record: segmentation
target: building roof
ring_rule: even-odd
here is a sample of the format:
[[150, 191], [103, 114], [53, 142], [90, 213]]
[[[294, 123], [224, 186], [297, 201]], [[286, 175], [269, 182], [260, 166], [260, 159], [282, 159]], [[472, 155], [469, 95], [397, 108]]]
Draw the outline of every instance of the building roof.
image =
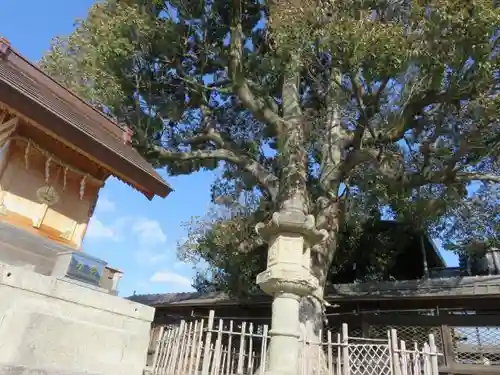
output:
[[124, 142], [123, 134], [125, 130], [103, 113], [97, 110], [58, 83], [11, 48], [7, 41], [0, 37], [0, 101], [29, 119], [33, 124], [84, 155], [111, 172], [115, 176], [139, 190], [150, 199], [155, 195], [165, 197], [173, 190], [143, 157], [131, 146]]
[[187, 304], [188, 305], [198, 305], [229, 302], [227, 303], [235, 303], [236, 300], [231, 298], [226, 294], [222, 292], [203, 293], [195, 292], [185, 292], [181, 293], [170, 293], [150, 294], [134, 295], [127, 298], [132, 301], [152, 306], [181, 305]]
[[[498, 297], [500, 293], [500, 282], [497, 276], [487, 276], [455, 277], [446, 278], [417, 280], [355, 283], [331, 285], [325, 293], [325, 300], [332, 304], [353, 301], [405, 300], [410, 299], [421, 300], [471, 298]], [[190, 307], [212, 307], [238, 305], [244, 304], [248, 305], [271, 304], [271, 298], [263, 294], [256, 295], [246, 300], [241, 300], [237, 298], [233, 298], [222, 292], [203, 294], [195, 292], [191, 293], [172, 293], [135, 295], [128, 298], [129, 300], [157, 308]]]

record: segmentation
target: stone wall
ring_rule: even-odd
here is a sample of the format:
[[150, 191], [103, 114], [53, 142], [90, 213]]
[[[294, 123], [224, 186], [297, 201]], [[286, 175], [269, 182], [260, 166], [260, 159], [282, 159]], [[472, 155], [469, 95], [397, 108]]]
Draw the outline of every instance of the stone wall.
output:
[[141, 375], [144, 369], [149, 341], [150, 324], [154, 314], [154, 308], [136, 303], [55, 277], [46, 276], [21, 268], [0, 263], [0, 374], [75, 375], [79, 374], [96, 375]]

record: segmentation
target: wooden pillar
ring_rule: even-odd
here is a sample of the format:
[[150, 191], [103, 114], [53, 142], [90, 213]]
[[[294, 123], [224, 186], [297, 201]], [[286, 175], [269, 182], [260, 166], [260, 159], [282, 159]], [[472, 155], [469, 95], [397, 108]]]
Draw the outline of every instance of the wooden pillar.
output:
[[420, 246], [423, 259], [423, 273], [424, 279], [428, 279], [429, 277], [429, 272], [427, 258], [427, 254], [425, 246], [424, 236], [424, 232], [419, 235], [420, 242]]
[[443, 345], [443, 349], [444, 353], [443, 353], [445, 360], [445, 364], [447, 368], [451, 368], [456, 367], [454, 352], [454, 345], [453, 341], [454, 341], [452, 330], [449, 326], [445, 325], [441, 325], [441, 330]]
[[369, 324], [363, 316], [361, 318], [361, 327], [362, 337], [367, 338], [369, 338], [370, 330], [370, 326]]

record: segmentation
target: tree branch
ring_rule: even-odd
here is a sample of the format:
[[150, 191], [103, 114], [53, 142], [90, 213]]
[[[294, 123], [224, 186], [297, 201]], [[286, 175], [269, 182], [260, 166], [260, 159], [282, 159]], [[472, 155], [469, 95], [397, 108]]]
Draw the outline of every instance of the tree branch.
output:
[[[219, 133], [214, 131], [213, 129], [209, 128], [205, 133], [188, 138], [182, 141], [183, 144], [191, 145], [195, 145], [209, 142], [213, 142], [217, 148], [225, 148], [225, 143], [223, 139]], [[233, 151], [235, 150], [230, 150]]]
[[451, 175], [447, 167], [442, 170], [434, 172], [427, 176], [425, 176], [421, 173], [414, 173], [405, 176], [405, 185], [414, 188], [431, 183], [442, 184], [448, 184], [453, 182], [464, 181], [464, 182], [481, 181], [496, 183], [500, 183], [500, 175], [490, 173], [470, 172], [466, 172], [454, 171]]
[[201, 83], [195, 79], [184, 73], [179, 74], [178, 72], [177, 76], [179, 79], [195, 88], [203, 90], [219, 92], [227, 94], [231, 93], [230, 89], [225, 86], [228, 86], [228, 81], [226, 80], [209, 84], [205, 84]]
[[393, 128], [388, 130], [385, 134], [380, 134], [375, 138], [363, 140], [363, 145], [368, 147], [373, 146], [394, 143], [402, 139], [409, 130], [416, 129], [422, 122], [415, 118], [415, 117], [422, 114], [425, 108], [432, 104], [437, 104], [455, 101], [461, 99], [463, 95], [452, 95], [447, 92], [443, 93], [439, 93], [434, 90], [428, 90], [422, 95], [409, 102], [404, 107], [397, 123]]
[[241, 20], [241, 0], [233, 0], [232, 7], [233, 11], [230, 28], [231, 32], [231, 36], [229, 50], [229, 75], [232, 81], [235, 92], [243, 104], [252, 114], [255, 118], [275, 128], [279, 132], [284, 124], [284, 120], [268, 106], [264, 100], [255, 96], [250, 87], [244, 75], [243, 68], [243, 34]]
[[231, 163], [238, 164], [241, 162], [240, 158], [235, 155], [231, 151], [222, 149], [208, 150], [195, 150], [186, 152], [174, 151], [170, 151], [160, 146], [154, 146], [153, 150], [158, 153], [161, 162], [180, 161], [204, 160], [213, 159], [230, 162]]
[[[198, 145], [209, 142], [214, 143], [215, 149], [211, 150], [171, 151], [157, 144], [152, 146], [147, 137], [146, 133], [138, 127], [135, 128], [135, 133], [139, 144], [135, 146], [141, 148], [141, 146], [146, 150], [151, 150], [158, 154], [158, 159], [161, 164], [167, 164], [172, 161], [183, 161], [206, 160], [213, 159], [223, 161], [237, 165], [245, 171], [252, 175], [261, 189], [268, 192], [273, 201], [277, 198], [279, 180], [274, 174], [270, 172], [261, 164], [251, 157], [240, 151], [234, 143], [226, 140], [208, 124], [204, 129], [203, 133], [184, 139], [181, 143], [188, 146]], [[160, 115], [157, 115], [160, 121], [163, 121]], [[202, 116], [206, 115], [202, 112]]]
[[[223, 161], [237, 165], [244, 170], [252, 175], [256, 179], [257, 183], [263, 190], [268, 192], [274, 202], [277, 196], [278, 190], [278, 178], [255, 160], [245, 155], [239, 154], [231, 150], [220, 148], [212, 150], [195, 150], [183, 152], [171, 151], [159, 146], [154, 146], [153, 150], [158, 153], [160, 162], [165, 163], [173, 161], [181, 161], [208, 160], [213, 159]], [[210, 135], [203, 135], [191, 138], [184, 143], [188, 144], [193, 144], [201, 142], [216, 139], [217, 135], [215, 133]]]
[[408, 104], [404, 106], [398, 125], [389, 131], [386, 135], [374, 140], [368, 140], [368, 142], [376, 144], [385, 144], [397, 142], [404, 136], [406, 132], [417, 127], [421, 123], [415, 119], [415, 116], [423, 114], [425, 108], [432, 104], [455, 103], [459, 102], [461, 100], [469, 98], [478, 91], [477, 87], [465, 87], [453, 92], [448, 91], [440, 92], [430, 89], [424, 92], [413, 100], [410, 100]]
[[496, 183], [500, 183], [500, 175], [490, 174], [486, 173], [464, 172], [457, 172], [455, 176], [456, 180], [467, 181], [482, 181]]

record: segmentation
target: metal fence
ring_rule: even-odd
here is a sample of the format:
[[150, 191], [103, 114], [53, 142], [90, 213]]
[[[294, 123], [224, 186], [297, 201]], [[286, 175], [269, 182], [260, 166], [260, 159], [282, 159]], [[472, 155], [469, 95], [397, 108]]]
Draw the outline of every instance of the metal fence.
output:
[[[152, 364], [147, 370], [154, 375], [263, 375], [267, 367], [267, 351], [270, 339], [268, 326], [251, 323], [219, 320], [215, 322], [213, 310], [207, 320], [203, 319], [189, 322], [183, 320], [180, 325], [159, 327], [153, 334], [156, 342]], [[299, 363], [299, 375], [438, 375], [438, 362], [441, 355], [437, 349], [434, 335], [430, 333], [423, 345], [413, 341], [400, 340], [395, 329], [386, 330], [384, 338], [371, 339], [350, 336], [347, 324], [343, 324], [340, 332], [326, 331], [320, 334], [321, 342], [309, 342], [302, 339]]]
[[464, 364], [492, 366], [500, 366], [500, 327], [490, 327], [486, 326], [480, 327], [475, 327], [452, 327], [451, 332], [453, 343], [452, 347], [454, 360], [460, 364]]
[[[500, 366], [500, 326], [482, 326], [472, 325], [468, 326], [450, 325], [422, 326], [424, 325], [398, 325], [376, 324], [368, 326], [364, 336], [379, 339], [385, 337], [388, 330], [396, 329], [401, 340], [408, 341], [415, 341], [421, 348], [427, 341], [431, 333], [435, 338], [436, 347], [438, 352], [446, 354], [438, 357], [438, 362], [439, 366], [449, 367], [484, 366], [495, 367]], [[500, 315], [498, 318], [498, 324], [500, 324]], [[496, 370], [500, 373], [500, 369]]]

